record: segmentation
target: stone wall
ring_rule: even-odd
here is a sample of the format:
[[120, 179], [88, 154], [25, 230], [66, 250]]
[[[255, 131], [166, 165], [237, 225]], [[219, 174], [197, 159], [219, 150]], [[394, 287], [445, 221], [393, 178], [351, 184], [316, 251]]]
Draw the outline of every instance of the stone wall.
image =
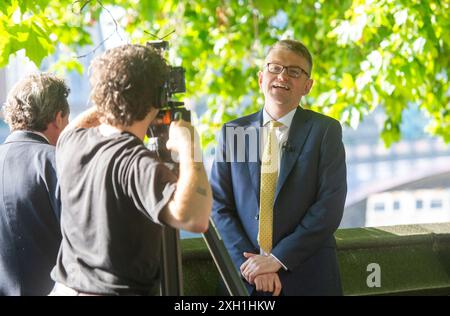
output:
[[[371, 228], [341, 229], [336, 232], [337, 247], [344, 293], [346, 295], [450, 295], [450, 223], [437, 224], [409, 225]], [[202, 238], [182, 240], [184, 284], [184, 294], [204, 296], [209, 295], [225, 295], [226, 293], [220, 281], [220, 276]]]

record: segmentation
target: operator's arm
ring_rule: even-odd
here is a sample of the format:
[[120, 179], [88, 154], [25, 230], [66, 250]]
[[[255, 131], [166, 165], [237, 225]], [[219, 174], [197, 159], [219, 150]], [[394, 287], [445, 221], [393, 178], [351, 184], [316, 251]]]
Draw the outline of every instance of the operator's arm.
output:
[[200, 145], [194, 142], [195, 131], [189, 123], [182, 121], [177, 121], [172, 123], [169, 133], [169, 140], [166, 147], [179, 153], [179, 177], [177, 183], [177, 188], [172, 199], [163, 210], [160, 216], [161, 221], [170, 226], [181, 229], [194, 232], [205, 232], [208, 228], [212, 202], [212, 193], [202, 161], [195, 161], [194, 157], [201, 157], [201, 152]]
[[62, 133], [64, 133], [72, 130], [78, 128], [88, 128], [95, 127], [101, 124], [99, 120], [99, 116], [97, 110], [95, 106], [93, 106], [88, 109], [84, 111], [80, 114], [67, 125], [64, 129]]

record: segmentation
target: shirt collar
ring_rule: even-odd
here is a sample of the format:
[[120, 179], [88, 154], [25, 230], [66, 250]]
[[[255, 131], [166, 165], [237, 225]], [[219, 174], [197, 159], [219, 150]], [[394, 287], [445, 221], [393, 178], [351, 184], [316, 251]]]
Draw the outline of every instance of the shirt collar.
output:
[[50, 142], [48, 138], [42, 133], [37, 131], [28, 131], [28, 132], [38, 135], [42, 137], [50, 144]]
[[[277, 120], [279, 122], [289, 129], [296, 111], [298, 109], [296, 108], [295, 108], [282, 117]], [[274, 120], [267, 112], [265, 108], [263, 110], [263, 126], [265, 126], [272, 120]]]

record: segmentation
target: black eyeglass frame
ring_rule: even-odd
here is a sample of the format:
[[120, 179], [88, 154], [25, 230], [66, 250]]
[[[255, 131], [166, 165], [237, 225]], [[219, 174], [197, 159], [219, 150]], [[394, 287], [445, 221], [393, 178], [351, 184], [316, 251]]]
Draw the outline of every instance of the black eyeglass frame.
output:
[[[286, 66], [276, 63], [267, 63], [266, 66], [268, 72], [274, 74], [281, 74], [286, 68], [288, 76], [292, 77], [293, 78], [298, 78], [302, 75], [301, 74], [297, 76], [292, 76], [294, 75], [290, 74], [290, 69], [297, 69], [304, 73], [308, 78], [310, 77], [309, 73], [302, 68], [298, 66]], [[280, 72], [274, 72], [269, 70], [270, 64], [282, 67]]]

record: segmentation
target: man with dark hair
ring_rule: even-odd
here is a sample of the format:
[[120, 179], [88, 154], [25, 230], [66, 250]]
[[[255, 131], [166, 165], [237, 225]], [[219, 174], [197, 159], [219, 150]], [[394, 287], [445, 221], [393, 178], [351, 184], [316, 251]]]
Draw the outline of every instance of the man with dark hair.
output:
[[157, 115], [161, 102], [162, 87], [168, 76], [168, 68], [163, 58], [154, 49], [139, 45], [125, 45], [109, 50], [94, 60], [91, 66], [91, 98], [94, 105], [68, 126], [58, 142], [56, 154], [57, 168], [61, 183], [62, 215], [61, 223], [63, 239], [55, 268], [51, 275], [57, 283], [51, 295], [155, 295], [159, 293], [162, 224], [194, 232], [203, 232], [207, 230], [212, 202], [212, 194], [202, 162], [194, 161], [200, 150], [200, 146], [192, 141], [195, 131], [188, 122], [178, 121], [171, 124], [167, 147], [179, 154], [179, 179], [144, 146], [143, 140], [149, 125]]
[[[338, 121], [298, 106], [301, 98], [309, 93], [313, 83], [311, 78], [312, 64], [311, 54], [302, 43], [291, 40], [283, 40], [276, 43], [269, 51], [263, 68], [259, 73], [259, 84], [265, 98], [264, 108], [259, 112], [224, 124], [211, 173], [211, 183], [214, 199], [212, 214], [215, 223], [237, 268], [245, 280], [250, 292], [257, 295], [338, 295], [342, 293], [335, 246], [334, 233], [338, 227], [342, 217], [346, 194], [346, 169], [341, 127]], [[254, 152], [262, 153], [261, 157], [251, 159]], [[236, 154], [245, 158], [243, 162], [235, 158]], [[259, 135], [252, 141], [250, 134]]]
[[61, 132], [68, 123], [69, 109], [67, 98], [69, 91], [64, 81], [51, 74], [31, 74], [17, 83], [8, 94], [6, 103], [3, 108], [4, 117], [12, 132], [0, 147], [0, 295], [47, 295], [54, 285], [50, 277], [50, 272], [55, 262], [61, 240], [60, 223], [60, 196], [55, 163], [55, 146]]

